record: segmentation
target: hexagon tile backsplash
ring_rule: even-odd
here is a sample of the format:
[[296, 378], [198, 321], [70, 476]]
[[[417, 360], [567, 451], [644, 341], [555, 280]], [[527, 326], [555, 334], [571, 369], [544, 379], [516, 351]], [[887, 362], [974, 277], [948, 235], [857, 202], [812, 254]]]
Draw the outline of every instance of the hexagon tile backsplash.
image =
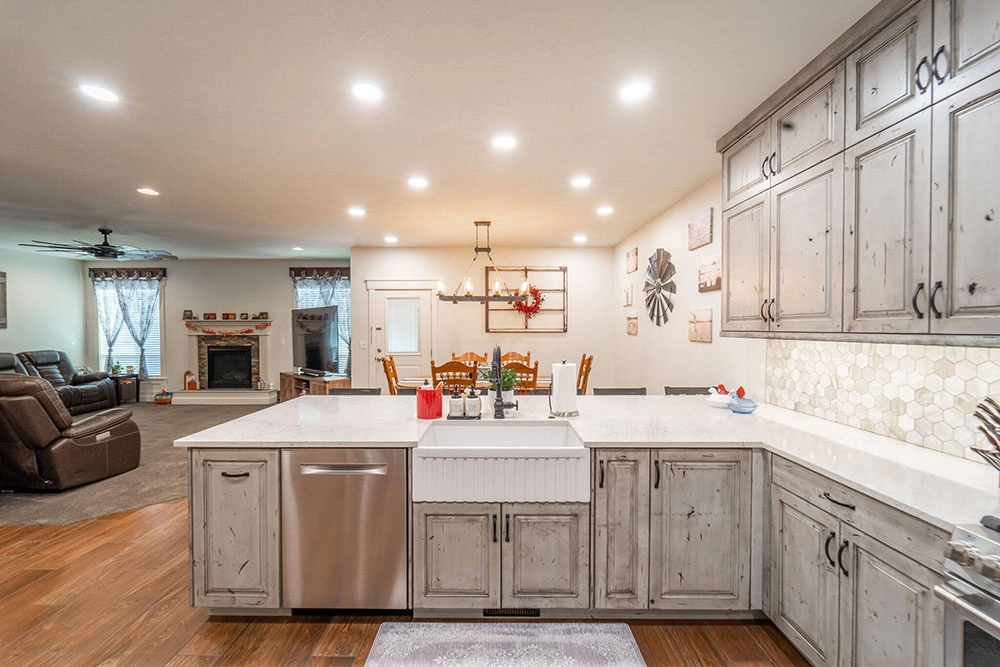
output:
[[972, 415], [977, 404], [987, 395], [1000, 399], [1000, 349], [987, 348], [809, 341], [769, 340], [767, 344], [767, 368], [766, 399], [769, 403], [979, 462], [984, 462], [969, 446], [989, 446], [984, 436], [977, 431], [978, 422]]

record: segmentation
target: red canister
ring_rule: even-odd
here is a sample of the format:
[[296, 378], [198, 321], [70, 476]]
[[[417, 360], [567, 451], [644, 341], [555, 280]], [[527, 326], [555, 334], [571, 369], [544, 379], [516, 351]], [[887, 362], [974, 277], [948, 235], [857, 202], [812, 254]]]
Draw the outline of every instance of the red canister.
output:
[[431, 386], [429, 382], [425, 381], [424, 385], [417, 388], [417, 418], [422, 419], [436, 419], [442, 417], [442, 388]]

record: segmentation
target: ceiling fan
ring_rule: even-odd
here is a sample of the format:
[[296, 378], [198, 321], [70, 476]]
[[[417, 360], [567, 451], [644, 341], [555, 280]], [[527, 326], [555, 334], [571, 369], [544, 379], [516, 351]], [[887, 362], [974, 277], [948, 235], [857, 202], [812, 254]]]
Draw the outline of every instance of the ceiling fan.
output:
[[73, 253], [77, 256], [83, 256], [90, 255], [97, 259], [132, 260], [151, 260], [178, 259], [171, 252], [164, 250], [145, 250], [129, 245], [114, 245], [109, 243], [108, 236], [113, 233], [111, 229], [101, 228], [97, 230], [104, 236], [102, 243], [90, 244], [80, 241], [73, 241], [77, 245], [58, 243], [51, 243], [34, 240], [30, 243], [21, 243], [20, 246], [37, 248], [39, 252], [54, 252]]

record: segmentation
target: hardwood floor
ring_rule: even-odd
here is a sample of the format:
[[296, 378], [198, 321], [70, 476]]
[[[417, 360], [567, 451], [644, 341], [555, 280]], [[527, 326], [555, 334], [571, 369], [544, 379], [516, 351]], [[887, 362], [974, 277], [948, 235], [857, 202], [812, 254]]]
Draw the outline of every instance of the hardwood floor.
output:
[[[35, 665], [168, 665], [172, 667], [222, 665], [363, 665], [380, 623], [386, 620], [409, 621], [409, 616], [298, 616], [274, 619], [210, 618], [204, 609], [190, 608], [188, 594], [187, 501], [183, 499], [64, 526], [0, 526], [0, 665], [22, 666]], [[648, 665], [804, 665], [808, 664], [769, 623], [633, 621], [629, 623]]]

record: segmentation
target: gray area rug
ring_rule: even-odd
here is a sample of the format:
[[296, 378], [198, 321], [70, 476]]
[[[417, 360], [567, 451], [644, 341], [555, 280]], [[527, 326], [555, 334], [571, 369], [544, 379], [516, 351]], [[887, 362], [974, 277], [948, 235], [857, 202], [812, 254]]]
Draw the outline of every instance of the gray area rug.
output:
[[467, 666], [486, 667], [552, 667], [645, 666], [644, 661], [628, 626], [621, 623], [404, 623], [390, 622], [381, 625], [365, 665], [369, 667], [463, 667]]
[[0, 494], [0, 524], [61, 525], [171, 500], [187, 495], [187, 451], [172, 447], [173, 440], [251, 413], [267, 406], [241, 405], [160, 405], [149, 403], [123, 405], [132, 412], [142, 436], [140, 463], [139, 468], [117, 476], [63, 492], [21, 492]]

